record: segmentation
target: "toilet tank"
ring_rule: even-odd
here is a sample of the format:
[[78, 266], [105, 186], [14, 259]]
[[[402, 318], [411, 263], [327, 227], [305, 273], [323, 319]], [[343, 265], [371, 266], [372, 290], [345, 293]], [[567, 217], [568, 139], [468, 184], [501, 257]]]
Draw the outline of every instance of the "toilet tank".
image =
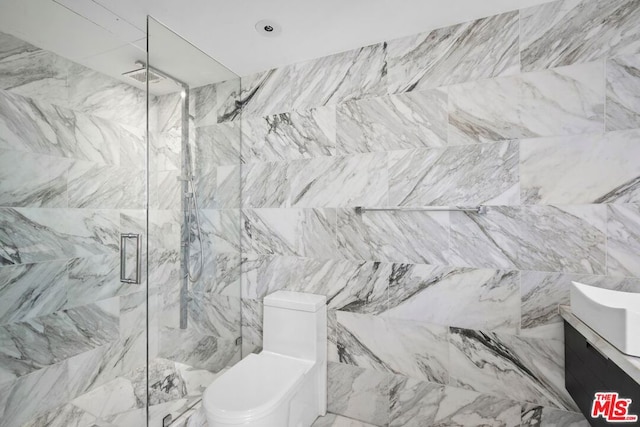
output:
[[317, 361], [326, 361], [327, 337], [327, 322], [326, 297], [322, 295], [287, 291], [278, 291], [264, 297], [263, 350], [293, 357]]

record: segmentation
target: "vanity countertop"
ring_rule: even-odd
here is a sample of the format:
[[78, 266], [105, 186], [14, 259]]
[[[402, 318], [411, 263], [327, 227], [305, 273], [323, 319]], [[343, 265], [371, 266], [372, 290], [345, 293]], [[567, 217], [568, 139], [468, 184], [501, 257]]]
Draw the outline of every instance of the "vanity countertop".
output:
[[636, 357], [625, 355], [613, 346], [601, 336], [595, 332], [577, 317], [572, 312], [570, 306], [564, 305], [559, 305], [559, 312], [561, 317], [577, 330], [581, 334], [585, 337], [588, 342], [602, 354], [607, 357], [639, 384], [640, 384], [640, 357]]

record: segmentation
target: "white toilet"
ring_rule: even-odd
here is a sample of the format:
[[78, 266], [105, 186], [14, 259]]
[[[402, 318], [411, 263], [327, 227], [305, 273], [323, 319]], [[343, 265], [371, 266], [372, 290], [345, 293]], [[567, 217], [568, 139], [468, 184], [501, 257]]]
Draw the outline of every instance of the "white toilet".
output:
[[296, 292], [278, 291], [264, 298], [263, 351], [259, 354], [251, 354], [232, 367], [208, 386], [203, 395], [202, 404], [210, 427], [246, 426], [251, 427], [309, 427], [319, 415], [326, 415], [327, 343], [326, 296]]

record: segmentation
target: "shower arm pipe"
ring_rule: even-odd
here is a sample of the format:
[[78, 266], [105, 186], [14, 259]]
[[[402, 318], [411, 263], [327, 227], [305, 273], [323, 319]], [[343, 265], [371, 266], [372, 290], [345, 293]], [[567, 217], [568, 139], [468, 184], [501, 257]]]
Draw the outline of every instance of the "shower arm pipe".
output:
[[422, 207], [386, 207], [372, 208], [357, 206], [355, 210], [357, 214], [362, 214], [366, 212], [383, 211], [388, 211], [393, 212], [395, 211], [402, 212], [423, 211], [427, 212], [431, 211], [435, 212], [442, 211], [450, 211], [467, 212], [479, 214], [485, 214], [487, 210], [486, 206], [462, 207], [434, 207], [430, 206]]

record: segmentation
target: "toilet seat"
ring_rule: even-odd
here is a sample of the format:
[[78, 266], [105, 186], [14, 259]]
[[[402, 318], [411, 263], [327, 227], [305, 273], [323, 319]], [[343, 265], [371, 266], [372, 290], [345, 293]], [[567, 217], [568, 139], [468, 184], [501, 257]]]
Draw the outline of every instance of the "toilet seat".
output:
[[240, 424], [263, 417], [277, 408], [281, 402], [285, 401], [296, 391], [304, 376], [313, 365], [312, 361], [303, 360], [264, 351], [258, 355], [252, 354], [239, 362], [231, 369], [219, 377], [212, 385], [208, 387], [203, 395], [203, 406], [206, 412], [217, 420], [232, 424]]

